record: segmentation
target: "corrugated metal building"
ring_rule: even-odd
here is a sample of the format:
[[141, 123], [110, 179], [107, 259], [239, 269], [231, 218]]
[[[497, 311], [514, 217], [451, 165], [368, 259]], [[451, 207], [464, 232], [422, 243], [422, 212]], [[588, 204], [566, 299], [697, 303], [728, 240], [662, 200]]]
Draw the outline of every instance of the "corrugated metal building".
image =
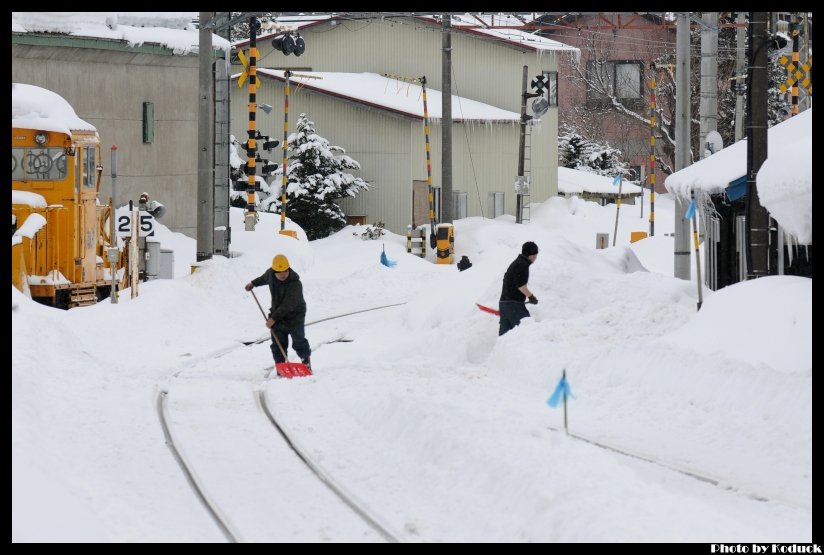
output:
[[[290, 127], [292, 131], [300, 113], [305, 113], [315, 122], [317, 134], [346, 150], [346, 154], [361, 164], [359, 175], [370, 183], [370, 191], [342, 201], [343, 210], [353, 221], [361, 217], [366, 224], [381, 221], [394, 233], [404, 233], [408, 224], [428, 224], [427, 173], [423, 112], [420, 86], [400, 82], [370, 73], [346, 74], [320, 72], [308, 74], [322, 78], [315, 81], [292, 76], [290, 88]], [[507, 213], [514, 213], [515, 198], [512, 188], [517, 166], [519, 114], [458, 97], [453, 97], [453, 106], [461, 105], [466, 117], [453, 123], [453, 195], [463, 195], [467, 215], [499, 216], [488, 211], [488, 193], [495, 191], [504, 195]], [[257, 102], [281, 107], [267, 116], [260, 112], [256, 115], [257, 129], [281, 141], [284, 97], [284, 73], [260, 70]], [[439, 91], [427, 88], [430, 119], [431, 154], [440, 152], [440, 125], [441, 99]], [[239, 122], [248, 121], [248, 106], [235, 101], [231, 107], [236, 136], [243, 140], [243, 129]], [[440, 156], [435, 155], [432, 167], [433, 179], [440, 176]], [[267, 158], [280, 164], [282, 151], [277, 149]], [[535, 163], [532, 172], [547, 173], [549, 167]]]
[[[452, 94], [516, 114], [514, 123], [481, 123], [483, 118], [465, 122], [460, 106], [453, 108], [453, 190], [466, 193], [466, 216], [489, 216], [494, 208], [488, 194], [497, 190], [504, 195], [504, 213], [514, 215], [518, 149], [518, 115], [520, 111], [523, 65], [529, 66], [530, 81], [537, 74], [557, 72], [558, 56], [578, 53], [568, 46], [519, 31], [461, 29], [461, 20], [453, 18], [452, 57]], [[415, 182], [427, 181], [422, 118], [415, 114], [398, 114], [380, 106], [368, 106], [359, 90], [336, 96], [312, 90], [313, 80], [296, 96], [290, 110], [290, 131], [301, 112], [306, 112], [321, 136], [342, 147], [362, 165], [361, 176], [377, 185], [361, 199], [342, 205], [348, 216], [365, 215], [370, 222], [382, 220], [392, 232], [403, 233], [412, 220], [411, 207]], [[431, 18], [406, 17], [351, 21], [332, 18], [301, 25], [300, 32], [307, 45], [302, 57], [285, 56], [270, 44], [274, 35], [262, 35], [258, 41], [258, 68], [290, 69], [298, 73], [319, 72], [363, 72], [411, 77], [427, 76], [427, 91], [441, 90], [441, 24]], [[557, 107], [552, 107], [531, 130], [527, 153], [532, 202], [541, 202], [557, 193]], [[275, 105], [269, 130], [282, 129], [282, 83], [262, 77], [257, 102]], [[232, 131], [238, 139], [245, 137], [248, 124], [248, 90], [232, 87]], [[434, 117], [430, 134], [433, 186], [441, 186], [441, 131]], [[403, 91], [409, 85], [394, 80], [391, 86]], [[429, 100], [430, 115], [441, 102]], [[249, 49], [247, 41], [236, 43], [239, 49]], [[267, 122], [260, 113], [256, 120]], [[266, 130], [266, 122], [257, 126]]]

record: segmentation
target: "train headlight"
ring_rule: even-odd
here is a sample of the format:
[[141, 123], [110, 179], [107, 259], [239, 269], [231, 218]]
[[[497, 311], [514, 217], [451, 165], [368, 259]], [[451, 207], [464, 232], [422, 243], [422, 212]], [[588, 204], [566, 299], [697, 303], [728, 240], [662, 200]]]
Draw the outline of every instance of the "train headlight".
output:
[[34, 139], [37, 145], [43, 145], [45, 144], [47, 139], [46, 134], [42, 132], [39, 132], [35, 134]]

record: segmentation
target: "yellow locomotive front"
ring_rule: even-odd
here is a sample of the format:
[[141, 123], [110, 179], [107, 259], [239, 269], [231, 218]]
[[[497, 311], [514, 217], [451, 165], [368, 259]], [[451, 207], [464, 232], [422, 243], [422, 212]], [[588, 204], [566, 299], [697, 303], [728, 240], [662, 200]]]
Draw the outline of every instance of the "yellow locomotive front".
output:
[[[37, 87], [15, 84], [13, 88], [12, 136], [12, 280], [14, 285], [34, 299], [49, 305], [64, 308], [88, 305], [108, 296], [111, 288], [111, 265], [104, 254], [111, 241], [105, 223], [109, 215], [109, 207], [99, 205], [98, 194], [101, 174], [99, 137], [94, 127], [76, 117], [70, 106], [58, 95]], [[113, 267], [118, 285], [123, 285], [123, 257], [119, 256]], [[15, 97], [24, 92], [35, 92], [34, 97], [15, 103]]]

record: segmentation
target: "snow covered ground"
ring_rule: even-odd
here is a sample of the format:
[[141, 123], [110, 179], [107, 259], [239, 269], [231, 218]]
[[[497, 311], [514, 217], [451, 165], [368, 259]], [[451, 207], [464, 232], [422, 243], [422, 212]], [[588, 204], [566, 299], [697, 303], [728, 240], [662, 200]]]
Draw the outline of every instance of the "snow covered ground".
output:
[[[65, 312], [37, 305], [12, 288], [12, 542], [214, 542], [226, 540], [196, 497], [166, 444], [158, 415], [158, 392], [167, 391], [171, 433], [197, 480], [241, 542], [385, 541], [306, 469], [266, 418], [255, 392], [262, 391], [269, 408], [295, 442], [332, 479], [399, 540], [415, 542], [812, 542], [812, 280], [788, 276], [764, 278], [704, 293], [704, 307], [696, 313], [697, 285], [672, 277], [672, 203], [666, 194], [656, 198], [656, 236], [629, 246], [629, 231], [649, 228], [636, 206], [623, 205], [616, 248], [595, 250], [595, 233], [614, 231], [615, 207], [556, 197], [534, 209], [530, 225], [516, 225], [510, 215], [493, 220], [474, 218], [456, 221], [456, 260], [467, 254], [474, 266], [463, 272], [405, 253], [405, 237], [390, 234], [378, 241], [362, 241], [353, 227], [312, 243], [280, 235], [278, 215], [263, 213], [255, 232], [244, 232], [240, 210], [232, 208], [233, 258], [216, 257], [189, 274], [196, 242], [158, 227], [157, 238], [175, 251], [176, 279], [141, 283], [139, 297]], [[285, 253], [304, 281], [309, 323], [345, 313], [397, 303], [404, 304], [308, 325], [314, 377], [289, 380], [264, 379], [272, 361], [268, 342], [243, 344], [268, 337], [258, 308], [243, 285], [266, 270], [275, 253]], [[476, 302], [495, 307], [505, 269], [528, 239], [540, 245], [528, 285], [540, 300], [520, 327], [499, 338], [497, 318], [477, 309]], [[564, 410], [545, 403], [565, 370], [573, 395], [567, 410], [570, 436], [564, 433]], [[378, 263], [383, 245], [395, 268]], [[254, 291], [266, 307], [269, 293], [260, 287]]]

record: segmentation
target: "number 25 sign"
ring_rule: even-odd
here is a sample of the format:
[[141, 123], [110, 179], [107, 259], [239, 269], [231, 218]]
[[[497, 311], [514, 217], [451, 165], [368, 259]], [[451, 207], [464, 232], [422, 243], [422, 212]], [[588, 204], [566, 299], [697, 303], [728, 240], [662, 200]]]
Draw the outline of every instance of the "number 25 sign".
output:
[[[126, 206], [116, 209], [116, 234], [122, 238], [125, 237], [131, 237], [131, 213]], [[145, 211], [139, 211], [139, 215], [138, 220], [140, 228], [139, 233], [140, 237], [154, 236], [155, 232], [154, 228], [155, 224], [155, 219], [152, 215]]]

